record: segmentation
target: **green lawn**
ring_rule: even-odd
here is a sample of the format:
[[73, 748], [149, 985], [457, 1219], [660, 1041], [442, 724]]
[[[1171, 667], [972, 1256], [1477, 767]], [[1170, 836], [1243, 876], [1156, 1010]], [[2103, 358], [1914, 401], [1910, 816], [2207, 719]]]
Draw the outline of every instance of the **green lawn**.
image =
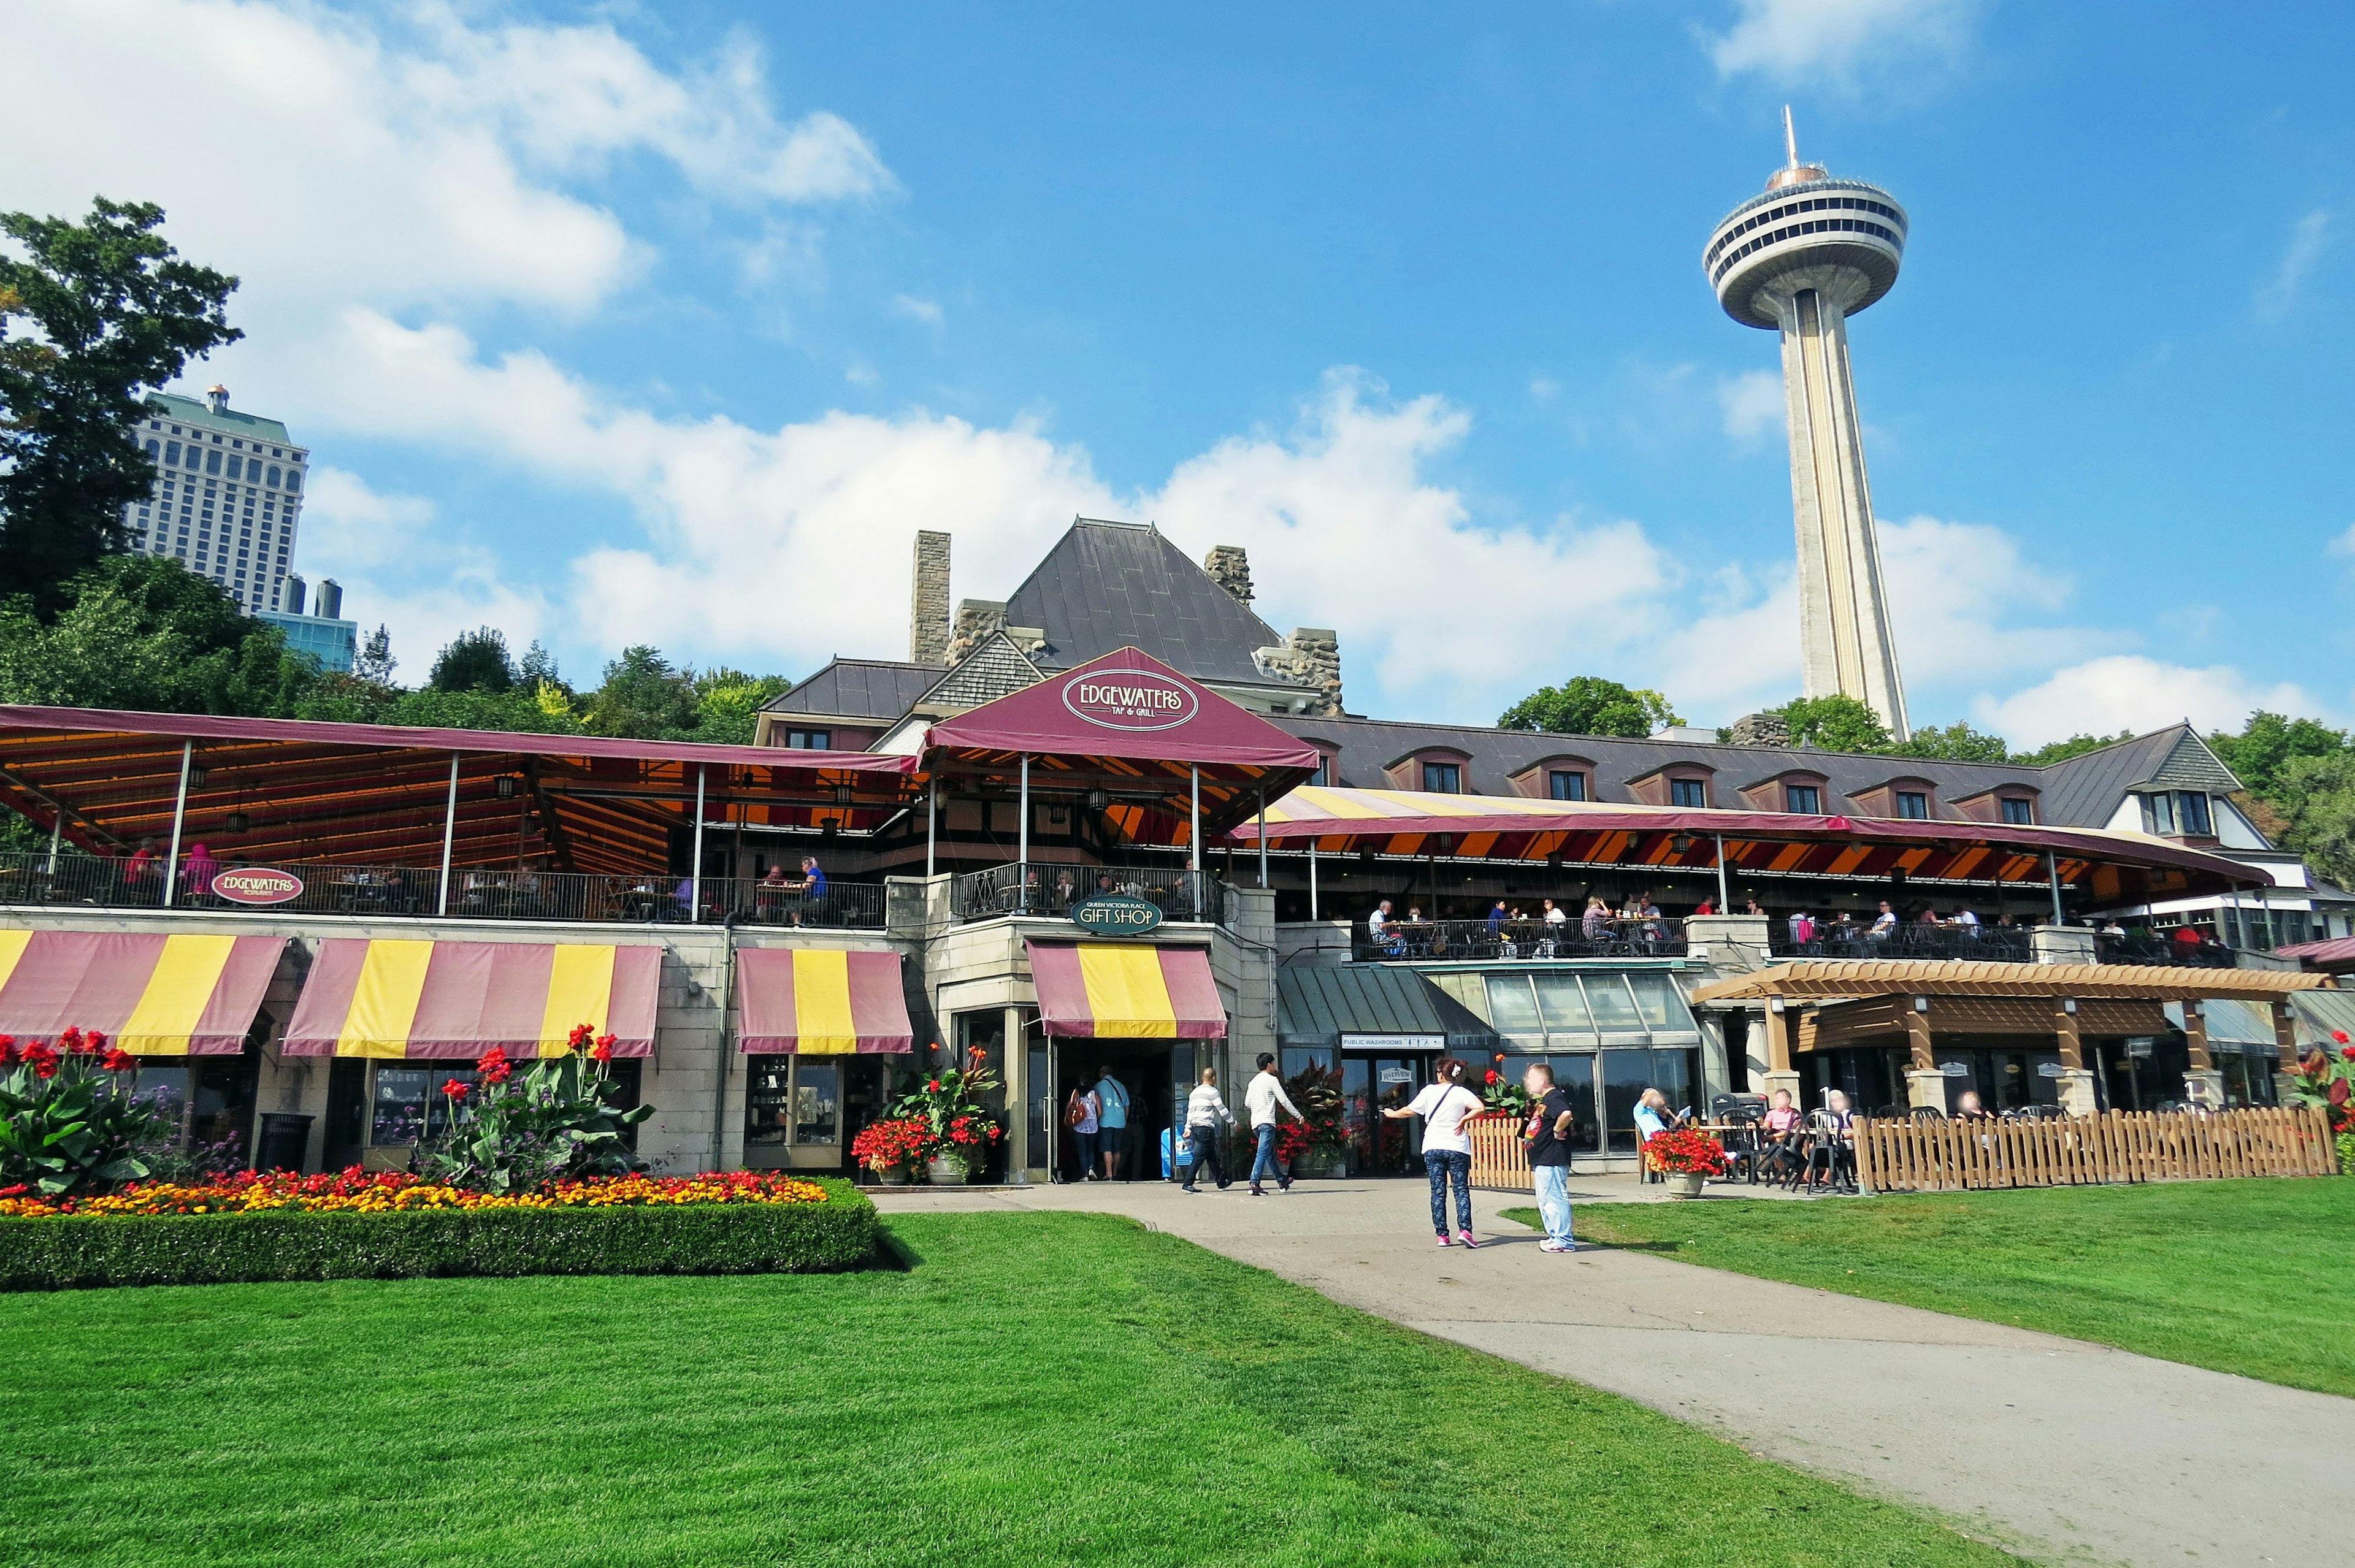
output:
[[0, 1561], [45, 1564], [1992, 1564], [2009, 1560], [1923, 1518], [1777, 1466], [1629, 1403], [1413, 1334], [1180, 1242], [1105, 1216], [1028, 1214], [901, 1218], [891, 1228], [919, 1262], [911, 1272], [836, 1276], [440, 1280], [133, 1289], [0, 1297], [0, 1432], [14, 1477], [0, 1494]]
[[[2109, 1344], [2147, 1355], [2337, 1394], [2355, 1395], [2355, 1179], [2250, 1179], [2111, 1187], [1889, 1196], [1858, 1200], [1583, 1205], [1575, 1215], [1579, 1238], [1658, 1252], [1682, 1261]], [[1508, 1211], [1534, 1228], [1535, 1209]]]

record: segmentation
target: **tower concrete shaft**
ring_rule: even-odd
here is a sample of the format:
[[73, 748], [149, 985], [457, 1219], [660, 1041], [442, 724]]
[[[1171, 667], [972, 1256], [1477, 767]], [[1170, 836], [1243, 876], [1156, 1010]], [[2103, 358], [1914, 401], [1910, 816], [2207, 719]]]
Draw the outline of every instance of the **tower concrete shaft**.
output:
[[1810, 698], [1846, 693], [1868, 704], [1900, 741], [1911, 736], [1891, 625], [1848, 348], [1846, 309], [1835, 289], [1800, 287], [1774, 293], [1781, 329], [1800, 589], [1803, 692]]

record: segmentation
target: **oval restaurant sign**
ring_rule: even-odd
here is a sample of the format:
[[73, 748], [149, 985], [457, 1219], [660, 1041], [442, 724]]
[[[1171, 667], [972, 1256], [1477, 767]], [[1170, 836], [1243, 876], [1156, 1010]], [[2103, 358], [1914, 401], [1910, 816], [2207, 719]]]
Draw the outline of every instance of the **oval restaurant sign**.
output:
[[1085, 721], [1102, 727], [1128, 731], [1161, 731], [1174, 728], [1191, 720], [1200, 710], [1198, 696], [1182, 683], [1156, 672], [1131, 669], [1100, 669], [1071, 678], [1062, 687], [1062, 699], [1067, 709]]
[[1164, 919], [1161, 909], [1147, 900], [1128, 895], [1105, 893], [1088, 896], [1074, 902], [1070, 912], [1070, 919], [1083, 929], [1099, 935], [1141, 935], [1157, 928]]
[[297, 899], [304, 891], [304, 882], [291, 871], [268, 868], [238, 867], [218, 871], [211, 880], [211, 891], [218, 896], [233, 902], [250, 905], [275, 905]]

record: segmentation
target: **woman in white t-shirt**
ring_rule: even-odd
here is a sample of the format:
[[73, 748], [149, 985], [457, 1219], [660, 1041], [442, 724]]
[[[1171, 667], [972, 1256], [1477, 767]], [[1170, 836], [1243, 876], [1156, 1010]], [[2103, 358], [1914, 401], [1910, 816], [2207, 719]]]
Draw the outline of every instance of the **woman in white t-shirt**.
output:
[[1421, 1091], [1406, 1106], [1383, 1110], [1385, 1118], [1399, 1119], [1420, 1115], [1424, 1119], [1423, 1157], [1430, 1182], [1432, 1217], [1440, 1247], [1455, 1245], [1448, 1232], [1446, 1198], [1451, 1179], [1454, 1185], [1460, 1242], [1466, 1247], [1476, 1247], [1469, 1193], [1470, 1140], [1463, 1126], [1465, 1120], [1485, 1109], [1480, 1098], [1462, 1083], [1467, 1066], [1458, 1059], [1444, 1058], [1436, 1064], [1433, 1083]]

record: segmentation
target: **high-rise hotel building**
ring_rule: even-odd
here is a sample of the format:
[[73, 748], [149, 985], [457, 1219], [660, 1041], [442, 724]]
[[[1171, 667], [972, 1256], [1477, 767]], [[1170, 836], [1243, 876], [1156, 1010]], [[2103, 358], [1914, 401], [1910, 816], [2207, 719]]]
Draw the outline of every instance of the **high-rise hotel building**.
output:
[[222, 586], [247, 613], [281, 610], [295, 542], [308, 451], [293, 444], [282, 422], [230, 410], [227, 389], [215, 385], [202, 401], [163, 392], [148, 396], [149, 411], [135, 434], [140, 449], [157, 465], [155, 486], [147, 502], [124, 507], [124, 521], [133, 549], [175, 559]]

